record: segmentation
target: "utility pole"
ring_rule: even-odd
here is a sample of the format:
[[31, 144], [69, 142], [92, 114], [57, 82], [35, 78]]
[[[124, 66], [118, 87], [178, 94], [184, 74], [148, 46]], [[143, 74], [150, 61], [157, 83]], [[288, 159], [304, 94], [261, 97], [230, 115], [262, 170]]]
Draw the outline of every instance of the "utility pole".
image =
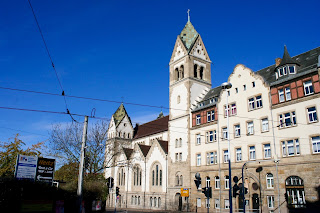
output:
[[78, 187], [77, 194], [79, 202], [79, 213], [83, 212], [82, 211], [82, 192], [83, 180], [84, 166], [85, 150], [86, 146], [87, 132], [88, 120], [88, 116], [85, 116], [84, 129], [83, 127], [82, 144], [81, 150], [80, 163], [79, 170], [78, 183]]

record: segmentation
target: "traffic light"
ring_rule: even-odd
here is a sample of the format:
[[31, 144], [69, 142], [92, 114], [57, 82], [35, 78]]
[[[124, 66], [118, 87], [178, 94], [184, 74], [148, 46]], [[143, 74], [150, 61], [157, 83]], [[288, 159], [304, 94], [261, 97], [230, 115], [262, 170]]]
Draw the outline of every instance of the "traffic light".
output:
[[199, 186], [200, 188], [201, 182], [201, 178], [199, 173], [196, 173], [195, 176], [196, 179], [194, 181], [198, 190]]
[[240, 187], [236, 184], [234, 184], [233, 189], [233, 197], [236, 198], [236, 196], [240, 194]]
[[113, 188], [114, 184], [114, 179], [112, 177], [108, 177], [106, 180], [106, 185], [107, 183], [108, 188]]
[[202, 193], [204, 193], [207, 199], [208, 198], [212, 198], [212, 187], [206, 187], [202, 188]]
[[116, 187], [116, 196], [117, 196], [121, 195], [119, 193], [119, 187]]

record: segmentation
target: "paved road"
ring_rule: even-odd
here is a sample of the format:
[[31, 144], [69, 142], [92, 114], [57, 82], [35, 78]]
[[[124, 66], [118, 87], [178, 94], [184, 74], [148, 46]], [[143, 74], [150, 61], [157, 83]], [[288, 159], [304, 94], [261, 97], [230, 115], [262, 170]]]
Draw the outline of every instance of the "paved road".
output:
[[[148, 213], [174, 213], [174, 211], [170, 211], [158, 210], [154, 210], [138, 209], [117, 209], [116, 213], [135, 213], [139, 212]], [[108, 209], [103, 213], [113, 213], [115, 212], [114, 209], [110, 209], [112, 208]]]

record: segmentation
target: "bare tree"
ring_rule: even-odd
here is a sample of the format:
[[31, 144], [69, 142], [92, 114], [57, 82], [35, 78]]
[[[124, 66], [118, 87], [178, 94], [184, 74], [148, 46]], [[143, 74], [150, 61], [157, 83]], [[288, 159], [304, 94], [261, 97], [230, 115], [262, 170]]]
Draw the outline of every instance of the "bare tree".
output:
[[[79, 163], [80, 159], [81, 145], [82, 136], [83, 124], [76, 123], [72, 123], [65, 126], [60, 125], [62, 124], [53, 125], [52, 130], [50, 133], [49, 144], [51, 155], [52, 155], [58, 158], [62, 161], [62, 164]], [[86, 157], [85, 161], [87, 173], [94, 174], [100, 171], [104, 167], [105, 153], [104, 151], [105, 149], [107, 138], [107, 134], [106, 134], [108, 127], [107, 123], [103, 121], [99, 121], [92, 126], [88, 128], [86, 148]]]

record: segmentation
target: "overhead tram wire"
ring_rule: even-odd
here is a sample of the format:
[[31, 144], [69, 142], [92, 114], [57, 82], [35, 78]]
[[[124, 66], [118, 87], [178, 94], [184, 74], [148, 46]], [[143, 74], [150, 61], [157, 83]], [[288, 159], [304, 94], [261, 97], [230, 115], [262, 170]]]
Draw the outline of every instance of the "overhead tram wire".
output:
[[38, 28], [40, 34], [43, 42], [45, 46], [46, 51], [49, 58], [57, 79], [62, 92], [61, 95], [62, 96], [63, 96], [66, 109], [68, 115], [71, 117], [72, 121], [79, 123], [79, 122], [74, 119], [68, 108], [68, 105], [66, 99], [65, 92], [63, 88], [62, 84], [57, 72], [52, 58], [48, 48], [47, 44], [45, 40], [40, 26], [33, 8], [31, 3], [30, 0], [28, 0], [29, 5], [31, 9], [33, 15]]
[[[186, 111], [187, 110], [173, 108], [160, 106], [151, 105], [135, 103], [128, 102], [124, 102], [112, 100], [97, 98], [85, 97], [81, 96], [67, 95], [63, 95], [70, 98], [82, 99], [96, 101], [104, 102], [117, 103], [121, 104], [121, 103], [129, 105], [141, 106], [142, 107], [147, 107], [172, 110]], [[58, 96], [64, 96], [61, 94], [46, 92], [38, 91], [22, 89], [13, 88], [5, 87], [1, 87], [0, 85], [0, 89], [7, 90], [22, 92], [33, 93], [45, 95]], [[262, 119], [237, 115], [233, 115], [229, 117], [234, 117], [246, 119], [251, 120], [258, 120], [260, 121]], [[269, 122], [272, 122], [278, 124], [278, 121], [274, 120], [268, 119]], [[309, 125], [309, 124], [297, 122], [296, 124], [305, 125]], [[217, 113], [215, 114], [220, 115], [224, 116], [224, 113]], [[312, 125], [315, 126], [319, 126], [320, 128], [320, 125], [314, 124]], [[278, 128], [277, 125], [273, 128]], [[179, 128], [181, 127], [177, 127], [175, 128]]]
[[[44, 110], [28, 109], [20, 108], [8, 107], [4, 107], [0, 106], [0, 109], [16, 110], [21, 111], [37, 112], [44, 113], [48, 113], [66, 115], [67, 113], [65, 112], [52, 111]], [[274, 136], [263, 135], [259, 134], [254, 134], [249, 136], [253, 137], [270, 138], [274, 137]], [[102, 120], [110, 121], [111, 119], [101, 117], [89, 116], [88, 117], [90, 118]], [[85, 117], [87, 115], [71, 113], [75, 116]], [[181, 132], [172, 130], [172, 132], [184, 134], [189, 134], [185, 132]], [[153, 129], [157, 129], [157, 128], [150, 126], [145, 126], [145, 128]], [[285, 139], [288, 137], [283, 137], [275, 136], [276, 137], [274, 138]], [[298, 137], [301, 139], [310, 139], [308, 138]], [[239, 138], [235, 139], [233, 139], [239, 141], [239, 139], [241, 140], [241, 138]], [[246, 134], [241, 134], [242, 136], [246, 136]], [[216, 132], [222, 133], [222, 131], [218, 131]], [[196, 134], [191, 134], [190, 132], [191, 135], [198, 135], [195, 133]], [[159, 125], [152, 125], [155, 126], [161, 126]], [[201, 136], [206, 136], [202, 134], [201, 134]], [[224, 139], [222, 138], [221, 138], [222, 140]], [[244, 140], [243, 142], [245, 142]]]

